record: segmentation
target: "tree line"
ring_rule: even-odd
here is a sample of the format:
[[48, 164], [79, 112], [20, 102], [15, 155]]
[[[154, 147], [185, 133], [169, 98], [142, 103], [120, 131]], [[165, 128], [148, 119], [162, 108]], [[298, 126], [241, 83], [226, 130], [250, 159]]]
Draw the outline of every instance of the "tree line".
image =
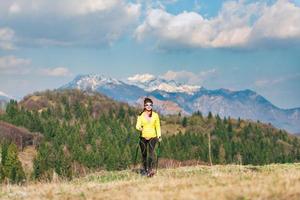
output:
[[[51, 180], [55, 174], [66, 179], [71, 179], [93, 170], [103, 169], [110, 170], [119, 170], [128, 168], [133, 164], [136, 147], [139, 139], [139, 133], [135, 130], [135, 126], [138, 110], [124, 104], [119, 104], [111, 100], [105, 99], [105, 107], [101, 107], [104, 98], [95, 99], [95, 95], [86, 95], [72, 91], [61, 91], [57, 92], [40, 93], [46, 106], [38, 106], [38, 109], [25, 107], [24, 102], [19, 103], [12, 101], [7, 105], [5, 114], [0, 115], [0, 119], [18, 126], [26, 127], [29, 131], [43, 133], [44, 139], [37, 147], [37, 154], [33, 163], [33, 171], [30, 177], [34, 180]], [[250, 122], [239, 119], [221, 118], [218, 115], [214, 116], [210, 113], [207, 117], [202, 116], [201, 112], [197, 111], [190, 117], [178, 115], [176, 119], [186, 131], [175, 134], [163, 135], [163, 141], [161, 145], [161, 157], [179, 160], [197, 160], [209, 163], [218, 164], [236, 163], [245, 164], [264, 164], [273, 163], [296, 162], [300, 160], [300, 139], [290, 135], [284, 131], [273, 128], [259, 122]], [[2, 151], [1, 170], [1, 180], [7, 177], [16, 182], [23, 180], [22, 167], [14, 153], [2, 153], [9, 152], [6, 144], [2, 144]], [[9, 167], [7, 157], [14, 161], [16, 168]], [[169, 116], [161, 116], [162, 121], [168, 121]], [[15, 172], [18, 178], [11, 178]], [[17, 150], [12, 146], [10, 152]]]

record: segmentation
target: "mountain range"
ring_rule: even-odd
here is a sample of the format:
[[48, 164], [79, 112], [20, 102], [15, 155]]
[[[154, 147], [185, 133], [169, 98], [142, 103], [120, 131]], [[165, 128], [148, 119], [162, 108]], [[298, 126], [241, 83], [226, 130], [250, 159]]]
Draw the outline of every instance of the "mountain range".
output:
[[284, 129], [292, 133], [300, 133], [300, 108], [284, 109], [278, 108], [262, 96], [253, 91], [248, 89], [239, 91], [233, 91], [223, 88], [214, 90], [210, 90], [200, 86], [177, 83], [176, 81], [155, 77], [149, 74], [137, 75], [121, 80], [97, 74], [91, 74], [89, 75], [78, 75], [75, 79], [59, 88], [60, 89], [72, 89], [76, 88], [82, 90], [89, 90], [102, 93], [116, 100], [126, 102], [131, 105], [141, 107], [145, 96], [151, 97], [154, 101], [154, 109], [163, 114], [177, 114], [180, 112], [184, 115], [190, 115], [199, 110], [206, 116], [210, 111], [215, 115], [217, 114], [221, 117], [227, 117], [247, 119], [266, 123], [270, 123], [279, 128]]

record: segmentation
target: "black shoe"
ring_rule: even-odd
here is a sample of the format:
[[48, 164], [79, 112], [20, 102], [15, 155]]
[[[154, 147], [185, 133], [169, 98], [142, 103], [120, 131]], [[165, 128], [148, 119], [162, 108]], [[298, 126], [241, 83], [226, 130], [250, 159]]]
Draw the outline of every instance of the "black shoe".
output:
[[148, 175], [148, 171], [144, 169], [142, 169], [140, 173], [142, 176], [147, 176]]

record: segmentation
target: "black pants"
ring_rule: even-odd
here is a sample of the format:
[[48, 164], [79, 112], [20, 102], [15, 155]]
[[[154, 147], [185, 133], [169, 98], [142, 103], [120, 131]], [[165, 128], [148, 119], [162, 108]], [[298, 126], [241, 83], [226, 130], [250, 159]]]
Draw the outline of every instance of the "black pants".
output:
[[[157, 142], [157, 138], [152, 138], [148, 140], [144, 139], [146, 138], [141, 137], [139, 142], [141, 150], [142, 155], [143, 163], [144, 170], [151, 170], [153, 168], [154, 164], [155, 156], [154, 158], [154, 153], [155, 145]], [[147, 163], [147, 161], [147, 147], [149, 150], [149, 158]], [[147, 164], [148, 162], [148, 166]]]

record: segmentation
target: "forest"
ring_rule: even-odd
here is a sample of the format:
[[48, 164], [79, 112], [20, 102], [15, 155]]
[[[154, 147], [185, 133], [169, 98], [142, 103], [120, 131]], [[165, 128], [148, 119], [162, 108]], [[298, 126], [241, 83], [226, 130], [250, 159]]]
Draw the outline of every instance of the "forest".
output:
[[[10, 140], [1, 140], [1, 147], [0, 182], [6, 179], [13, 183], [19, 183], [29, 180], [51, 180], [54, 173], [65, 179], [72, 179], [88, 172], [102, 169], [109, 170], [118, 170], [127, 169], [132, 167], [139, 138], [139, 133], [135, 128], [136, 119], [140, 110], [125, 103], [117, 102], [101, 94], [76, 90], [49, 90], [25, 96], [22, 101], [18, 102], [11, 100], [6, 107], [5, 111], [0, 116], [0, 120], [17, 126], [24, 127], [32, 133], [38, 133], [42, 135], [41, 141], [36, 145], [37, 153], [33, 163], [33, 170], [30, 177], [26, 177], [17, 155], [20, 148]], [[272, 163], [300, 162], [300, 138], [290, 134], [283, 130], [276, 129], [272, 125], [240, 119], [222, 118], [211, 113], [207, 116], [203, 116], [200, 111], [196, 111], [190, 116], [182, 116], [181, 114], [170, 116], [160, 115], [163, 133], [160, 148], [160, 157], [181, 161], [195, 160], [208, 164], [228, 164], [232, 163], [262, 165]], [[167, 128], [175, 125], [181, 127], [175, 132], [170, 132]]]

